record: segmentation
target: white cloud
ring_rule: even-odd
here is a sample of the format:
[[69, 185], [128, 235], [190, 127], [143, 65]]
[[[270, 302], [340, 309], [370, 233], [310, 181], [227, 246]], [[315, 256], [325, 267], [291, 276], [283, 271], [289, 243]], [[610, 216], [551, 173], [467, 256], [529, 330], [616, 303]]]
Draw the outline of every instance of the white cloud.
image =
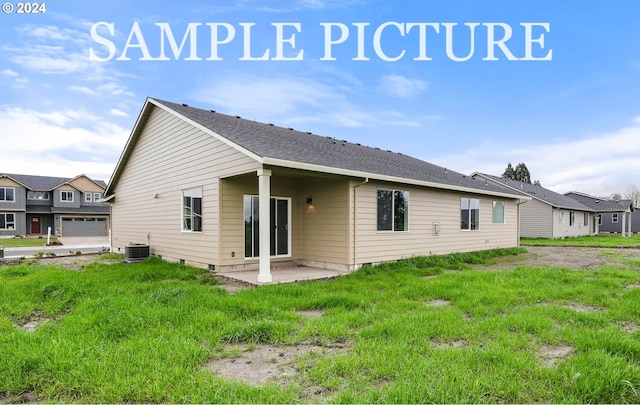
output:
[[407, 98], [415, 96], [425, 91], [427, 87], [427, 83], [423, 81], [415, 79], [411, 79], [404, 76], [396, 75], [386, 75], [380, 78], [378, 86], [378, 90], [382, 93], [389, 96], [400, 98]]
[[116, 116], [123, 117], [127, 117], [130, 115], [118, 109], [114, 109], [116, 108], [110, 110], [110, 114]]
[[70, 90], [81, 93], [89, 95], [96, 95], [99, 94], [92, 89], [88, 87], [84, 86], [76, 86], [74, 85], [69, 88]]
[[320, 123], [342, 127], [352, 128], [388, 125], [417, 127], [421, 125], [419, 120], [406, 117], [403, 113], [387, 109], [389, 108], [370, 110], [360, 107], [350, 101], [347, 96], [350, 92], [346, 86], [330, 86], [315, 80], [290, 77], [264, 77], [246, 76], [228, 77], [194, 94], [194, 98], [207, 104], [221, 106], [230, 113], [241, 115], [245, 118], [268, 122], [281, 125], [291, 124]]
[[496, 175], [502, 174], [509, 161], [514, 165], [523, 161], [530, 171], [532, 180], [540, 180], [542, 186], [557, 192], [579, 191], [595, 195], [609, 195], [615, 192], [623, 193], [627, 186], [639, 183], [640, 163], [640, 124], [610, 132], [569, 140], [561, 140], [546, 144], [525, 144], [515, 147], [506, 147], [502, 145], [485, 143], [452, 155], [434, 158], [424, 157], [428, 161], [464, 173], [470, 174], [476, 171]]
[[20, 140], [15, 142], [5, 142], [3, 148], [3, 157], [0, 163], [0, 171], [47, 175], [72, 176], [82, 173], [91, 174], [100, 179], [108, 178], [129, 135], [129, 130], [82, 110], [63, 110], [41, 111], [18, 108], [8, 108], [0, 112], [0, 128], [3, 128], [3, 137]]
[[3, 76], [12, 77], [18, 77], [19, 75], [19, 73], [14, 71], [10, 69], [5, 69], [0, 72]]

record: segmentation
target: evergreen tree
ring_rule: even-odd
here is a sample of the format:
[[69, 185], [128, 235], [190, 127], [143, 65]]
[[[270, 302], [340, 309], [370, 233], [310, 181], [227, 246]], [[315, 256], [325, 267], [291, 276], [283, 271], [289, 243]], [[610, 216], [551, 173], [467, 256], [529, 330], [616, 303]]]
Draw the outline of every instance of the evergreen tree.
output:
[[519, 181], [531, 184], [530, 173], [528, 169], [524, 163], [518, 163], [514, 169], [511, 163], [509, 162], [502, 176], [503, 178], [508, 179]]
[[502, 175], [503, 178], [508, 179], [515, 180], [515, 173], [511, 163], [509, 162], [507, 167]]
[[519, 163], [515, 168], [514, 172], [515, 176], [515, 180], [526, 183], [531, 184], [530, 173], [528, 169], [524, 163]]

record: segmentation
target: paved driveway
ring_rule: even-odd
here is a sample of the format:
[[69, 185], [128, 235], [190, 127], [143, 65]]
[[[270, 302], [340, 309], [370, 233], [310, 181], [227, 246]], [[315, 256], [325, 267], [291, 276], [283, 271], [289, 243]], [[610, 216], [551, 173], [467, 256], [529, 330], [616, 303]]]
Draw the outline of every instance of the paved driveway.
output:
[[92, 246], [102, 246], [109, 247], [109, 242], [108, 237], [104, 236], [98, 236], [94, 237], [59, 237], [58, 240], [65, 246], [83, 246], [87, 247]]

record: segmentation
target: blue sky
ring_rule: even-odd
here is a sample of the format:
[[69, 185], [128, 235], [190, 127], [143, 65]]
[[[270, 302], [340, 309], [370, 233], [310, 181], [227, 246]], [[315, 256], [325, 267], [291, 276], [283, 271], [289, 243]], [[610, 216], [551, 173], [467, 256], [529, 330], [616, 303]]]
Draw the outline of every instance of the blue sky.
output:
[[[284, 1], [237, 0], [231, 1], [53, 1], [45, 1], [45, 13], [17, 13], [18, 2], [8, 2], [14, 10], [0, 14], [0, 134], [2, 141], [0, 171], [69, 177], [82, 173], [108, 181], [147, 95], [408, 154], [463, 173], [483, 172], [500, 176], [508, 163], [526, 162], [534, 180], [557, 192], [578, 191], [605, 196], [615, 192], [624, 194], [630, 184], [640, 184], [640, 49], [640, 1], [524, 1], [312, 0]], [[187, 38], [177, 58], [159, 24], [168, 26], [178, 45]], [[502, 47], [490, 43], [504, 38], [506, 28], [512, 34]], [[278, 25], [282, 28], [280, 61], [278, 57]], [[423, 47], [418, 23], [426, 27]], [[218, 46], [213, 46], [212, 27], [216, 27]], [[163, 41], [167, 60], [158, 60]], [[340, 23], [348, 35], [340, 44]], [[217, 60], [212, 60], [212, 48], [217, 49]], [[524, 61], [528, 47], [531, 60]], [[526, 24], [531, 32], [527, 43]], [[235, 32], [231, 40], [228, 26]]]

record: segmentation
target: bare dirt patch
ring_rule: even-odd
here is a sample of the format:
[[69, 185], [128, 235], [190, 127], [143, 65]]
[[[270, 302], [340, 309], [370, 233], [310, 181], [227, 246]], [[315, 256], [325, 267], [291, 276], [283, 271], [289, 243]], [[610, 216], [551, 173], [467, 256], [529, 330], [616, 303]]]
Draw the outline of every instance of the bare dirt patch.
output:
[[512, 270], [518, 267], [528, 266], [533, 267], [562, 267], [585, 270], [591, 270], [599, 268], [606, 265], [621, 263], [621, 261], [615, 257], [640, 258], [640, 249], [624, 248], [609, 248], [605, 249], [601, 248], [581, 247], [550, 247], [530, 246], [526, 248], [528, 252], [520, 255], [497, 258], [494, 263], [487, 265], [474, 265], [473, 268], [480, 270], [496, 271], [501, 270]]
[[16, 326], [28, 332], [35, 332], [38, 327], [43, 324], [53, 320], [52, 318], [47, 317], [43, 316], [42, 311], [34, 311], [26, 317], [16, 322]]
[[437, 299], [435, 300], [429, 301], [426, 303], [428, 306], [437, 307], [450, 305], [450, 301], [448, 300], [441, 299]]
[[636, 323], [632, 322], [621, 322], [620, 325], [627, 333], [635, 333], [635, 332], [640, 330], [640, 325]]
[[564, 360], [570, 356], [574, 349], [570, 346], [565, 344], [565, 345], [552, 346], [550, 345], [543, 345], [538, 348], [537, 355], [540, 360], [545, 367], [552, 367], [556, 365], [558, 361]]
[[468, 341], [461, 339], [455, 339], [457, 340], [445, 341], [432, 341], [431, 343], [433, 347], [437, 349], [456, 348], [460, 348], [464, 347], [468, 345]]
[[47, 265], [49, 264], [65, 268], [71, 270], [82, 270], [85, 266], [95, 262], [106, 264], [118, 263], [118, 260], [107, 259], [101, 259], [101, 255], [97, 254], [87, 254], [83, 255], [74, 255], [54, 257], [47, 258], [33, 259], [31, 260], [36, 260], [40, 264]]
[[604, 308], [594, 306], [582, 305], [584, 304], [577, 303], [573, 302], [575, 303], [570, 303], [566, 305], [563, 307], [568, 308], [573, 310], [577, 312], [584, 313], [600, 311], [604, 310], [602, 309]]
[[321, 318], [324, 314], [324, 312], [320, 310], [299, 310], [301, 311], [296, 311], [297, 314], [302, 316], [306, 318], [316, 319], [317, 318]]
[[[226, 353], [232, 355], [211, 359], [205, 363], [204, 368], [224, 378], [243, 382], [257, 387], [270, 381], [277, 381], [284, 383], [295, 381], [300, 378], [302, 370], [297, 362], [304, 359], [304, 367], [308, 368], [320, 358], [337, 354], [348, 349], [346, 344], [338, 343], [324, 346], [308, 343], [303, 344], [282, 346], [262, 345], [249, 346], [245, 345], [230, 346], [225, 349]], [[321, 388], [317, 388], [312, 391], [317, 392]]]

